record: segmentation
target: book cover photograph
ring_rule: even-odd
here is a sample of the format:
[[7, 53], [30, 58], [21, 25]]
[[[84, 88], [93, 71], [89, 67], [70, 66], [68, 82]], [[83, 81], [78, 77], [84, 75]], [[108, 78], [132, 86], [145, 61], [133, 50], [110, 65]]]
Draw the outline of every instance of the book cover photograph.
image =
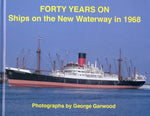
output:
[[150, 70], [149, 72], [150, 64], [150, 21], [149, 8], [150, 1], [146, 0], [140, 1], [142, 0], [117, 0], [113, 1], [109, 0], [53, 0], [1, 0], [1, 12], [0, 53], [0, 70], [1, 116], [42, 116], [56, 116], [114, 116], [149, 116], [150, 114], [149, 108], [150, 104]]

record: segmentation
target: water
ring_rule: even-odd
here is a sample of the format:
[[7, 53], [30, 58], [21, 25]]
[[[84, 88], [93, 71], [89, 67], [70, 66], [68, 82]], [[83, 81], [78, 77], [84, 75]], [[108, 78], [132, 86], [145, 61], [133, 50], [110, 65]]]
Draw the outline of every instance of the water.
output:
[[[6, 100], [5, 104], [6, 108], [6, 116], [55, 116], [53, 115], [60, 116], [144, 116], [150, 116], [150, 109], [149, 111], [150, 103], [150, 86], [145, 87], [140, 89], [122, 89], [124, 90], [115, 89], [111, 90], [111, 89], [76, 89], [54, 88], [26, 88], [14, 87], [10, 87], [6, 84]], [[56, 109], [52, 108], [48, 109], [44, 108], [32, 108], [32, 103], [43, 104], [69, 104], [73, 105], [74, 104], [91, 105], [95, 104], [108, 105], [112, 105], [116, 104], [116, 108], [114, 109], [101, 109], [103, 108], [96, 109], [92, 108], [86, 109], [81, 109], [71, 108], [70, 110], [65, 108], [58, 108]]]

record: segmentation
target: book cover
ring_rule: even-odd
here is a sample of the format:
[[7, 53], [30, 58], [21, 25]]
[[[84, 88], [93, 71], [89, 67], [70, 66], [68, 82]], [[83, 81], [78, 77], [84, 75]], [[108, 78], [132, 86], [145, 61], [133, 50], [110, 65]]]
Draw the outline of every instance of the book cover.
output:
[[[121, 0], [123, 1], [117, 0], [113, 1], [109, 0], [54, 0], [1, 0], [1, 50], [1, 75], [5, 72], [5, 86], [1, 85], [2, 103], [3, 115], [9, 116], [26, 115], [32, 116], [47, 115], [78, 115], [127, 116], [131, 116], [135, 115], [140, 116], [144, 115], [149, 116], [150, 112], [148, 108], [150, 102], [149, 98], [150, 94], [149, 84], [150, 84], [149, 74], [150, 58], [150, 42], [149, 37], [150, 23], [149, 6], [150, 2], [147, 0]], [[4, 7], [4, 3], [6, 3], [6, 7]]]

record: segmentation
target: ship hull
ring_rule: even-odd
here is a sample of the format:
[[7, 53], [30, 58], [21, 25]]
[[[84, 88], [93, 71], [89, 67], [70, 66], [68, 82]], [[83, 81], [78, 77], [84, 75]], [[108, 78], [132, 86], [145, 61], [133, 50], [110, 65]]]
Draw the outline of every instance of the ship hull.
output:
[[99, 89], [137, 89], [141, 86], [133, 86], [117, 85], [93, 85], [77, 84], [63, 83], [51, 82], [47, 82], [35, 81], [21, 80], [17, 80], [9, 79], [9, 82], [10, 86], [23, 87], [36, 87], [51, 88], [84, 88]]
[[40, 75], [32, 73], [27, 73], [10, 70], [6, 70], [7, 75], [10, 86], [27, 87], [38, 87], [55, 88], [85, 88], [102, 89], [136, 89], [143, 85], [146, 82], [144, 81], [116, 81], [98, 80], [94, 80], [72, 79], [60, 77], [57, 77], [44, 75]]

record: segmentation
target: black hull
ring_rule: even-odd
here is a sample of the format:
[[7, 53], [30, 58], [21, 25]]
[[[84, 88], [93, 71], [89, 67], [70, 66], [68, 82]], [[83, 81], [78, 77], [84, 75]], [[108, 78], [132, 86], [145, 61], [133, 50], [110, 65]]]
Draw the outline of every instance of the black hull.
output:
[[125, 80], [121, 81], [114, 81], [94, 80], [77, 79], [73, 79], [58, 77], [49, 76], [45, 75], [40, 75], [32, 73], [27, 73], [11, 70], [6, 70], [6, 71], [8, 78], [8, 79], [15, 80], [30, 81], [35, 82], [33, 81], [40, 82], [53, 82], [59, 84], [65, 83], [68, 84], [85, 85], [106, 85], [110, 86], [108, 85], [117, 86], [129, 86], [138, 87], [142, 86], [145, 82], [146, 81], [129, 81]]

